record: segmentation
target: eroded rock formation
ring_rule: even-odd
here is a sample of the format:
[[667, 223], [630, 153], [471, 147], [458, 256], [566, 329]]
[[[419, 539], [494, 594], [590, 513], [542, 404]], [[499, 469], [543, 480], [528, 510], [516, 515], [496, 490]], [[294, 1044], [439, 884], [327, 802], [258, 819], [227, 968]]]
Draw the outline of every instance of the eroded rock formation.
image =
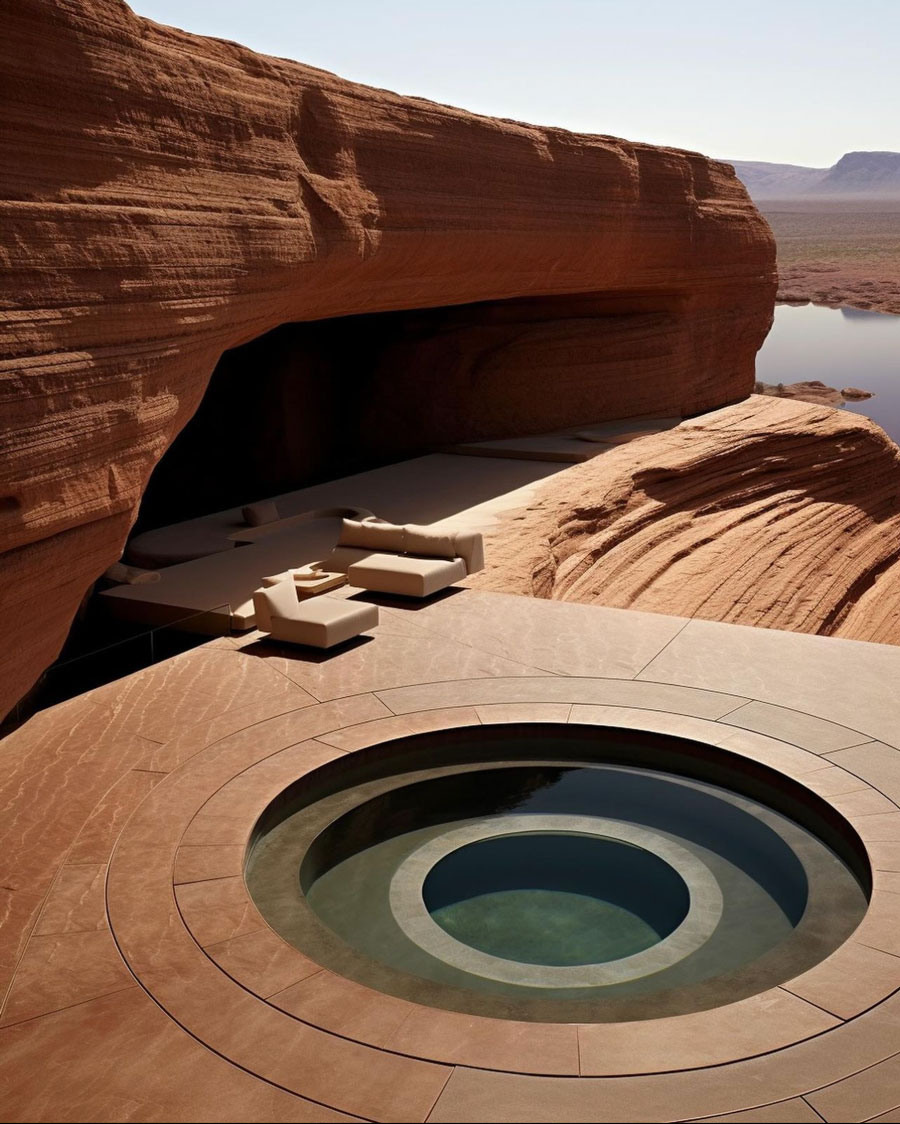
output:
[[864, 400], [874, 396], [872, 392], [851, 387], [840, 389], [828, 386], [820, 380], [807, 380], [794, 383], [773, 385], [757, 382], [754, 389], [756, 393], [776, 397], [809, 402], [814, 404], [840, 407], [848, 400]]
[[748, 400], [607, 452], [552, 477], [528, 509], [502, 521], [487, 546], [488, 570], [469, 579], [469, 584], [557, 599], [900, 644], [900, 449], [872, 421], [858, 415], [797, 401], [754, 395]]
[[[19, 0], [5, 13], [2, 49], [3, 304], [3, 407], [7, 441], [2, 498], [4, 662], [0, 670], [6, 706], [21, 694], [59, 650], [76, 605], [92, 581], [118, 558], [151, 468], [196, 409], [221, 353], [286, 322], [503, 300], [602, 293], [605, 313], [634, 319], [612, 325], [618, 381], [625, 389], [637, 370], [653, 366], [654, 410], [697, 411], [741, 397], [753, 384], [753, 357], [768, 328], [774, 289], [772, 236], [728, 166], [694, 154], [497, 120], [360, 86], [293, 62], [263, 57], [232, 43], [201, 38], [136, 17], [120, 0]], [[530, 337], [516, 328], [504, 342], [509, 361], [487, 371], [479, 357], [460, 363], [458, 385], [471, 436], [502, 422], [511, 432], [545, 428], [545, 410], [579, 421], [645, 409], [630, 406], [627, 390], [607, 393], [592, 367], [594, 328], [585, 324], [578, 297], [572, 323]], [[501, 405], [516, 382], [519, 359], [533, 345], [554, 359], [555, 382], [508, 417]], [[242, 444], [267, 441], [236, 419], [221, 439], [239, 456]], [[427, 365], [411, 362], [403, 378], [422, 397], [432, 375]], [[378, 393], [371, 394], [371, 425], [386, 425]], [[436, 438], [446, 420], [442, 402], [427, 429]], [[386, 445], [409, 421], [399, 415], [383, 435]]]

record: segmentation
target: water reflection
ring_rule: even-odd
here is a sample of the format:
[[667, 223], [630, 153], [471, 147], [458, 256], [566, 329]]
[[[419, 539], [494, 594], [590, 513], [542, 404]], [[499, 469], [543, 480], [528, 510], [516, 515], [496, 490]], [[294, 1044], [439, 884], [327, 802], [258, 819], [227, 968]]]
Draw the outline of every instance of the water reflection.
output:
[[868, 310], [846, 307], [842, 307], [838, 310], [844, 318], [853, 321], [864, 321], [876, 323], [879, 322], [886, 326], [897, 325], [900, 321], [900, 317], [887, 313], [875, 310]]
[[776, 307], [774, 325], [757, 359], [757, 379], [770, 384], [817, 380], [835, 388], [856, 387], [873, 392], [875, 397], [864, 401], [848, 402], [842, 408], [872, 418], [896, 441], [900, 442], [900, 316], [847, 308], [837, 309], [808, 305]]

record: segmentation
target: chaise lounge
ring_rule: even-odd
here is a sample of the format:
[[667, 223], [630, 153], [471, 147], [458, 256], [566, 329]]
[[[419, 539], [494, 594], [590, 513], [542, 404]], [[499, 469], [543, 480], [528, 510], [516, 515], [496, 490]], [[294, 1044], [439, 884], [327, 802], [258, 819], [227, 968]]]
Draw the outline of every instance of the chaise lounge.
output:
[[328, 557], [315, 565], [323, 570], [346, 573], [349, 585], [371, 591], [417, 598], [427, 597], [484, 568], [483, 541], [480, 533], [468, 531], [442, 531], [423, 526], [390, 524], [373, 519], [356, 521], [345, 518], [337, 545]]
[[377, 606], [365, 603], [321, 596], [299, 603], [294, 580], [287, 580], [270, 587], [254, 590], [253, 597], [257, 628], [268, 633], [276, 640], [324, 649], [330, 648], [376, 627], [379, 619]]

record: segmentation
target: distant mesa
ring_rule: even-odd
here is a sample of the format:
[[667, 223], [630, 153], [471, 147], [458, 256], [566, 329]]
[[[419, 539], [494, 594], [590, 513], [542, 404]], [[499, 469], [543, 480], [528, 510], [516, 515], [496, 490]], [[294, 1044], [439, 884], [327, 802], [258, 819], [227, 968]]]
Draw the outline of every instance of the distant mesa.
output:
[[731, 161], [737, 174], [755, 200], [767, 198], [784, 198], [792, 196], [846, 196], [900, 199], [900, 152], [850, 152], [841, 157], [833, 167], [821, 169], [795, 165], [735, 160]]

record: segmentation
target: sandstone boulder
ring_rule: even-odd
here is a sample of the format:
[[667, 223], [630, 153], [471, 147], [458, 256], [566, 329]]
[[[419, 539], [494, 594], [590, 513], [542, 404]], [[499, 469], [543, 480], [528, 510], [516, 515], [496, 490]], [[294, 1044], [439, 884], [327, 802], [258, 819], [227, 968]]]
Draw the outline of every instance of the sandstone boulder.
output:
[[754, 395], [747, 400], [602, 454], [552, 477], [526, 511], [507, 517], [486, 543], [487, 569], [467, 584], [542, 597], [897, 644], [900, 638], [900, 449], [872, 421], [851, 413], [797, 401]]
[[845, 388], [841, 390], [828, 386], [820, 380], [807, 380], [794, 383], [773, 385], [757, 382], [754, 389], [756, 393], [832, 406], [839, 407], [847, 400], [863, 400], [873, 397], [873, 393], [855, 388]]

